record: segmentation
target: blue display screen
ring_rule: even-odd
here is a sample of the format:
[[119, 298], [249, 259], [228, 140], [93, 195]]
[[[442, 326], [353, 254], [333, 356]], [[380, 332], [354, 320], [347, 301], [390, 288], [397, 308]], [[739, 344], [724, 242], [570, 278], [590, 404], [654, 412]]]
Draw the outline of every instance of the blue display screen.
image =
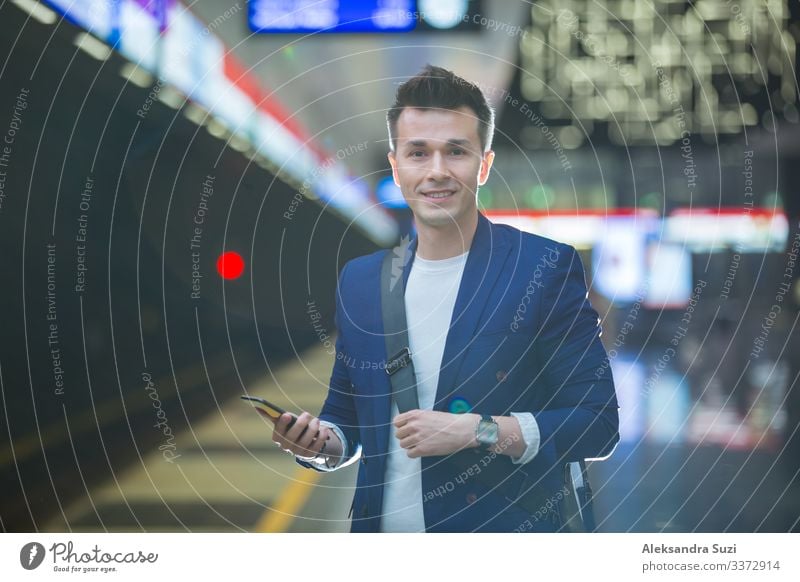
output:
[[414, 29], [417, 23], [417, 0], [248, 0], [248, 19], [250, 28], [255, 32], [268, 33], [288, 33], [303, 34], [320, 32], [329, 33], [359, 33], [406, 32]]

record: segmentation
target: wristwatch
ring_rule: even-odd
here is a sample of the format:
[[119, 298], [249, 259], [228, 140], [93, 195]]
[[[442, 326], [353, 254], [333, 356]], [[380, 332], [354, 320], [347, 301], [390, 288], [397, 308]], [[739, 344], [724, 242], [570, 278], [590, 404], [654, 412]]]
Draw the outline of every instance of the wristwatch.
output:
[[499, 426], [490, 415], [482, 414], [479, 422], [476, 428], [475, 436], [480, 448], [485, 451], [490, 451], [497, 443], [499, 439]]

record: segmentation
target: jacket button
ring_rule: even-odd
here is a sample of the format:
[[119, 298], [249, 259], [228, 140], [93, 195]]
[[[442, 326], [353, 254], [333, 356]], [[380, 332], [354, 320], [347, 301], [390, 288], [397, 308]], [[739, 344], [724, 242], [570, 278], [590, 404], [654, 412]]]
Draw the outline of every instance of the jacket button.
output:
[[477, 495], [472, 492], [466, 495], [466, 499], [467, 503], [471, 505], [477, 501]]
[[498, 370], [496, 373], [496, 378], [498, 382], [502, 382], [506, 379], [508, 372], [504, 370]]

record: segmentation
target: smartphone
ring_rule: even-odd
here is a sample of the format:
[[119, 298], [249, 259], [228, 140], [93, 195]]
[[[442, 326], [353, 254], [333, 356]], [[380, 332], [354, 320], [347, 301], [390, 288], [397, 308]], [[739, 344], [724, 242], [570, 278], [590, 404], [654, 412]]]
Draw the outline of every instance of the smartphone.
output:
[[[248, 396], [244, 395], [239, 397], [246, 401], [247, 401], [255, 407], [268, 415], [272, 419], [277, 422], [280, 416], [286, 412], [284, 409], [260, 397]], [[294, 424], [296, 417], [292, 415], [293, 417], [288, 426], [290, 427]]]

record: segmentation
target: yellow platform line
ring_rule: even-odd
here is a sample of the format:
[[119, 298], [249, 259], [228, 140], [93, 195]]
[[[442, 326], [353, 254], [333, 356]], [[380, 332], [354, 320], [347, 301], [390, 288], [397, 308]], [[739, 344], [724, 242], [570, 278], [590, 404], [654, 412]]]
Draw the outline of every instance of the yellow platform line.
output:
[[305, 504], [313, 491], [314, 487], [320, 478], [321, 473], [312, 469], [298, 467], [292, 481], [284, 490], [282, 494], [274, 504], [268, 509], [264, 513], [256, 524], [254, 531], [259, 533], [274, 532], [286, 532], [298, 513]]

